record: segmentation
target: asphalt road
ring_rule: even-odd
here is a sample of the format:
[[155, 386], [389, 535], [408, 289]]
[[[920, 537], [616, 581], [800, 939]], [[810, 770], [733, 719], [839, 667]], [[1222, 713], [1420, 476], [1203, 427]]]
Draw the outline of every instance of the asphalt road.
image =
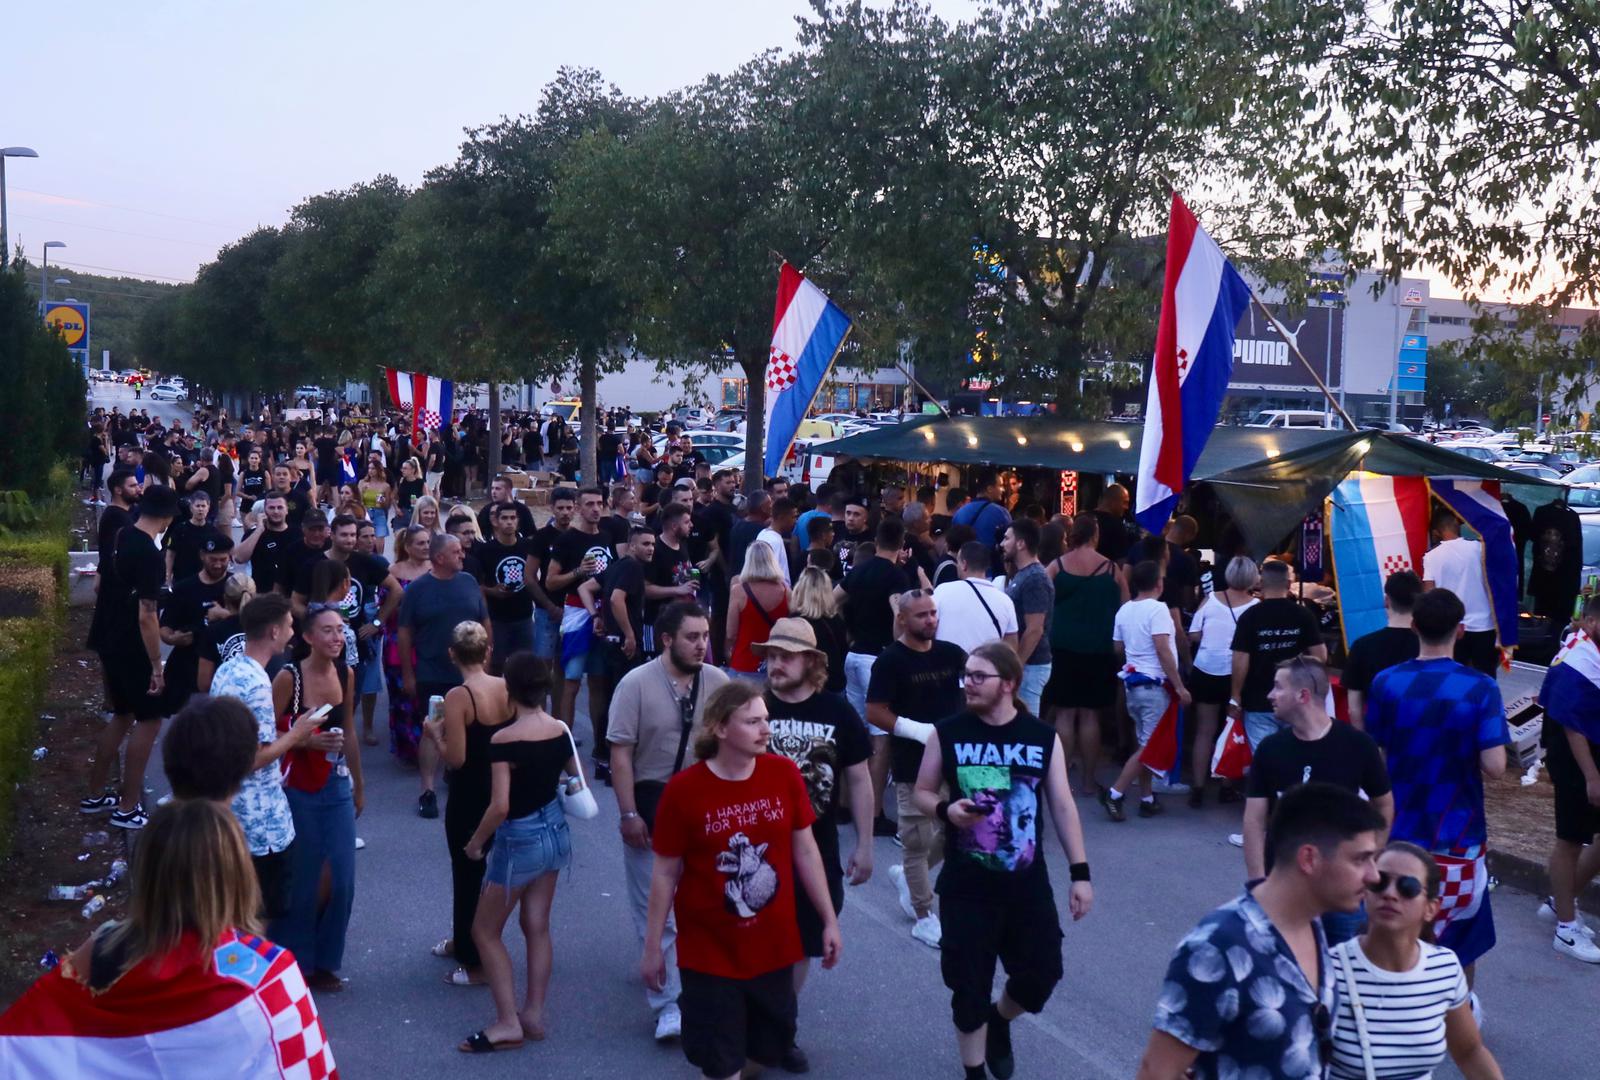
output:
[[115, 405], [124, 415], [135, 409], [146, 411], [152, 418], [161, 417], [169, 426], [173, 419], [182, 419], [188, 426], [193, 416], [191, 401], [151, 401], [150, 390], [155, 384], [147, 384], [141, 398], [135, 399], [133, 388], [123, 383], [90, 383], [89, 403], [91, 407], [105, 407], [108, 411]]
[[[1096, 907], [1086, 919], [1065, 929], [1066, 977], [1042, 1014], [1014, 1026], [1018, 1077], [1114, 1078], [1134, 1074], [1170, 949], [1202, 914], [1237, 893], [1243, 879], [1242, 854], [1225, 840], [1240, 825], [1236, 806], [1190, 811], [1176, 798], [1164, 818], [1112, 824], [1092, 801], [1079, 799], [1096, 886]], [[449, 869], [442, 824], [415, 816], [416, 778], [381, 748], [366, 748], [367, 807], [357, 829], [368, 845], [358, 856], [357, 894], [344, 970], [350, 988], [318, 999], [343, 1077], [420, 1076], [465, 1065], [454, 1045], [493, 1017], [488, 990], [444, 985], [451, 963], [430, 956], [428, 947], [449, 932]], [[558, 885], [553, 915], [555, 961], [546, 1042], [472, 1061], [472, 1075], [511, 1077], [554, 1068], [564, 1077], [697, 1076], [675, 1045], [657, 1046], [637, 973], [638, 948], [625, 902], [615, 804], [601, 788], [601, 816], [573, 824], [573, 863]], [[885, 871], [899, 854], [889, 839], [879, 839], [873, 880], [848, 892], [843, 918], [844, 958], [833, 972], [815, 972], [801, 999], [800, 1039], [818, 1076], [956, 1077], [960, 1075], [937, 954], [912, 939]], [[1509, 1077], [1585, 1076], [1595, 1011], [1600, 995], [1600, 970], [1556, 955], [1550, 947], [1550, 925], [1535, 918], [1537, 898], [1504, 886], [1493, 895], [1500, 944], [1480, 963], [1477, 986], [1487, 1015], [1486, 1038]], [[1060, 897], [1066, 893], [1065, 860], [1057, 845], [1045, 853]], [[96, 404], [134, 404], [130, 391], [118, 386], [95, 396]], [[520, 980], [522, 944], [513, 920], [506, 937]], [[188, 417], [187, 403], [160, 403], [151, 414]], [[166, 790], [156, 754], [150, 784], [156, 796]], [[587, 718], [579, 718], [578, 734], [588, 739]], [[1448, 1064], [1437, 1075], [1460, 1075]]]

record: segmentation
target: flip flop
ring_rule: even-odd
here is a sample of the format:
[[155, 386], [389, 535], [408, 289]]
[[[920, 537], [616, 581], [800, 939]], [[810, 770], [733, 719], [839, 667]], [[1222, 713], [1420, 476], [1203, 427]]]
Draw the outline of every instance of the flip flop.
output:
[[444, 958], [454, 957], [454, 943], [453, 938], [448, 937], [441, 940], [429, 950], [432, 956]]
[[374, 734], [369, 733], [364, 736], [363, 743], [366, 746], [373, 747], [379, 745], [378, 737]]
[[524, 1045], [524, 1039], [509, 1040], [497, 1042], [489, 1040], [484, 1030], [480, 1030], [458, 1045], [458, 1050], [464, 1053], [478, 1054], [517, 1049]]
[[464, 967], [457, 967], [448, 975], [443, 980], [446, 984], [459, 987], [470, 987], [487, 985], [487, 980], [474, 980]]

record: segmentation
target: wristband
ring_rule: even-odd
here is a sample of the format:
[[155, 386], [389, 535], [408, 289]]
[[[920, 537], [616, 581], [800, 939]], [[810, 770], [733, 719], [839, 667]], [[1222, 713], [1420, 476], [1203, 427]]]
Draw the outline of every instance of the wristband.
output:
[[1234, 707], [1240, 707], [1240, 702], [1236, 699], [1230, 698], [1227, 705]]
[[1069, 864], [1069, 873], [1070, 881], [1074, 883], [1081, 882], [1087, 883], [1091, 881], [1090, 872], [1090, 868], [1088, 862], [1078, 862]]
[[937, 804], [935, 810], [935, 816], [940, 820], [948, 824], [950, 819], [948, 811], [950, 804], [950, 800], [940, 800]]
[[625, 812], [620, 814], [620, 820], [625, 821], [639, 818], [641, 816], [636, 812]]

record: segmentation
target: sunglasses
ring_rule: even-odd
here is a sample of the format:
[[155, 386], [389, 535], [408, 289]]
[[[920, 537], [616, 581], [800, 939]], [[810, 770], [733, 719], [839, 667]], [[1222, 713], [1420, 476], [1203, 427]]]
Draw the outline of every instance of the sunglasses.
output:
[[1392, 882], [1395, 886], [1395, 890], [1399, 897], [1406, 900], [1415, 899], [1423, 893], [1424, 889], [1423, 883], [1415, 876], [1407, 875], [1396, 875], [1380, 871], [1377, 882], [1368, 885], [1368, 890], [1375, 895], [1380, 895], [1387, 891]]

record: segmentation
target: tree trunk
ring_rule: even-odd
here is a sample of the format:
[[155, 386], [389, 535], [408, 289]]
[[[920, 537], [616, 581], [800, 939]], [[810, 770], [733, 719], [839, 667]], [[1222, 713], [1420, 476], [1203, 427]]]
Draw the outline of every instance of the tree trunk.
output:
[[492, 479], [500, 473], [502, 466], [502, 442], [500, 396], [501, 388], [497, 379], [491, 379], [488, 384], [489, 412], [487, 455], [487, 475], [482, 480], [487, 491]]
[[746, 445], [744, 479], [744, 488], [747, 493], [762, 489], [765, 479], [764, 467], [765, 447], [765, 406], [767, 353], [740, 358], [746, 378]]
[[597, 458], [598, 433], [601, 421], [597, 401], [598, 357], [589, 351], [580, 357], [580, 398], [581, 402], [580, 469], [584, 485], [595, 485], [599, 483], [599, 474]]

